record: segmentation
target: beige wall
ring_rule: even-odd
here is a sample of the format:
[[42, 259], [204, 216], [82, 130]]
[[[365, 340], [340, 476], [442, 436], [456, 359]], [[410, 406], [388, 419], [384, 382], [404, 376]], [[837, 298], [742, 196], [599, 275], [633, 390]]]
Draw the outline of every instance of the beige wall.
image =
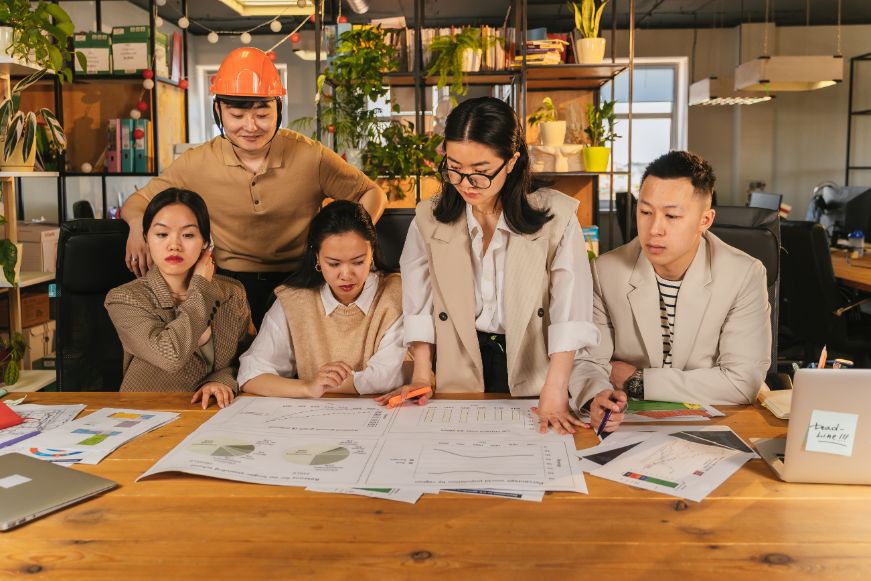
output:
[[[844, 82], [818, 91], [799, 93], [781, 93], [772, 102], [740, 107], [690, 107], [688, 122], [688, 147], [710, 160], [717, 174], [721, 203], [743, 204], [749, 181], [765, 181], [769, 191], [780, 193], [793, 207], [793, 218], [802, 218], [815, 185], [828, 179], [843, 184], [846, 165], [846, 144], [850, 56], [871, 52], [871, 24], [842, 27], [842, 52], [845, 58]], [[691, 57], [691, 78], [696, 80], [709, 76], [730, 76], [738, 63], [739, 41], [745, 61], [761, 52], [764, 26], [758, 24], [726, 29], [699, 29], [696, 34], [694, 63]], [[802, 27], [769, 28], [769, 53], [774, 54], [834, 54], [836, 49], [836, 27], [820, 26], [809, 29]], [[683, 30], [638, 30], [636, 34], [636, 57], [692, 56], [694, 31]], [[861, 158], [853, 161], [871, 166], [871, 120], [870, 116], [854, 122], [854, 148], [858, 147]], [[871, 108], [871, 66], [864, 65], [854, 94], [866, 97], [862, 107]], [[851, 177], [852, 185], [871, 185], [871, 171]], [[626, 33], [618, 33], [618, 56], [626, 56], [628, 43]]]

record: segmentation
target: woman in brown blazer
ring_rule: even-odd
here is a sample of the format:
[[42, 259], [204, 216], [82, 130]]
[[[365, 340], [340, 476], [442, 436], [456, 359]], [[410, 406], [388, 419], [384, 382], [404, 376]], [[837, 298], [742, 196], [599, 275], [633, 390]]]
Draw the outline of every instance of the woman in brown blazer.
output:
[[124, 377], [120, 391], [194, 391], [192, 403], [202, 400], [204, 410], [213, 396], [220, 408], [229, 404], [239, 389], [235, 379], [238, 351], [248, 335], [252, 321], [243, 286], [234, 280], [216, 274], [210, 244], [210, 224], [206, 204], [199, 195], [189, 190], [171, 188], [155, 196], [148, 205], [143, 216], [143, 229], [153, 265], [143, 277], [114, 289], [108, 293], [105, 305], [120, 337], [124, 350]]

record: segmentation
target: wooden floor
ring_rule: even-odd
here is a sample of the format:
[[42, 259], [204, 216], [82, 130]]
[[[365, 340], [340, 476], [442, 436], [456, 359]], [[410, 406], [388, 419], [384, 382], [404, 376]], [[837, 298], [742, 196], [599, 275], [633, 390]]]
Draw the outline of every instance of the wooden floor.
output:
[[[301, 489], [237, 483], [184, 475], [159, 476], [136, 484], [133, 480], [213, 413], [189, 406], [189, 396], [168, 394], [42, 394], [28, 396], [31, 403], [88, 403], [88, 411], [107, 406], [182, 412], [181, 419], [127, 444], [98, 465], [75, 467], [116, 480], [121, 487], [107, 494], [0, 535], [0, 575], [81, 579], [232, 578], [238, 579], [303, 577], [369, 579], [437, 577], [441, 579], [736, 579], [871, 579], [871, 486], [785, 484], [774, 478], [763, 461], [754, 459], [702, 503], [687, 502], [587, 476], [590, 494], [550, 493], [539, 503], [448, 494], [426, 495], [415, 505], [367, 498], [306, 492]], [[729, 416], [715, 422], [730, 424], [743, 437], [785, 436], [786, 424], [760, 408], [723, 408]], [[594, 436], [587, 430], [575, 437], [579, 448], [594, 445]]]

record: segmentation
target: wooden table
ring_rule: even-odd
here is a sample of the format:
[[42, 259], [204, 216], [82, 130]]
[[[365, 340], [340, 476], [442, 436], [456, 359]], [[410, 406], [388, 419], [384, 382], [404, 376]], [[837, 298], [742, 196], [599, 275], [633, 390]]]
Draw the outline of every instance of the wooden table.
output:
[[[39, 393], [28, 397], [28, 403], [88, 403], [88, 412], [106, 406], [182, 412], [180, 419], [117, 450], [99, 465], [75, 467], [118, 481], [119, 489], [0, 535], [0, 575], [30, 574], [75, 579], [276, 578], [301, 577], [371, 579], [435, 577], [442, 579], [682, 578], [686, 579], [761, 578], [868, 578], [871, 573], [871, 486], [784, 484], [775, 478], [761, 459], [752, 461], [701, 503], [688, 502], [587, 476], [590, 494], [548, 493], [541, 504], [452, 494], [426, 495], [415, 505], [360, 497], [307, 492], [302, 489], [238, 483], [184, 475], [162, 475], [137, 484], [132, 481], [215, 412], [190, 407], [188, 395]], [[784, 436], [787, 425], [759, 407], [724, 408], [729, 417], [713, 421], [730, 425], [743, 437]], [[586, 429], [576, 437], [579, 448], [594, 445], [595, 437]]]
[[871, 254], [867, 254], [861, 259], [852, 259], [850, 264], [847, 263], [846, 257], [844, 251], [833, 251], [831, 255], [835, 276], [843, 282], [847, 286], [867, 292], [871, 292]]

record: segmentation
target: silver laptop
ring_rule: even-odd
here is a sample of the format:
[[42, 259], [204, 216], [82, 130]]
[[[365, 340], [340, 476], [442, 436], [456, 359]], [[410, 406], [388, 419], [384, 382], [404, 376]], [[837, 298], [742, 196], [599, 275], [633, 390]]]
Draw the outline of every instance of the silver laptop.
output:
[[115, 482], [86, 473], [15, 453], [0, 456], [0, 530], [5, 531], [54, 511], [109, 490], [117, 486]]
[[790, 482], [871, 484], [871, 369], [800, 369], [795, 375], [787, 437], [753, 440], [760, 454], [782, 480]]

